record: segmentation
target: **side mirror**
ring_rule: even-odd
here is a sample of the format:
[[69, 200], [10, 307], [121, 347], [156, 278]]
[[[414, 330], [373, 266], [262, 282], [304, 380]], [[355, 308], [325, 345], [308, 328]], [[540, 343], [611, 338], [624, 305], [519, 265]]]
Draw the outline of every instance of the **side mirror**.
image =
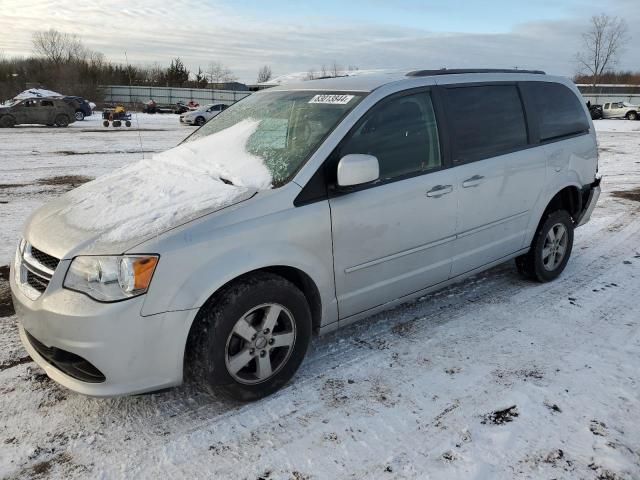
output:
[[374, 181], [379, 178], [379, 163], [377, 158], [373, 155], [361, 154], [350, 154], [341, 158], [338, 164], [337, 175], [337, 179], [338, 185], [342, 187], [360, 185]]

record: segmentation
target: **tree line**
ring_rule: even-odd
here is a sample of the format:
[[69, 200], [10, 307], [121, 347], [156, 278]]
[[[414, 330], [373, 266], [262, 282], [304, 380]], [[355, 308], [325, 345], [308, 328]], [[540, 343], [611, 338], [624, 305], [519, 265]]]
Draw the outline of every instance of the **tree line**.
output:
[[[102, 100], [99, 86], [108, 84], [147, 86], [197, 88], [215, 88], [223, 84], [237, 81], [236, 75], [221, 62], [213, 61], [191, 72], [180, 58], [174, 58], [167, 67], [156, 64], [144, 66], [116, 63], [107, 60], [103, 53], [89, 49], [78, 36], [51, 29], [34, 33], [32, 39], [32, 55], [25, 57], [6, 57], [0, 53], [0, 102], [11, 98], [26, 88], [26, 84], [35, 84], [61, 93], [81, 96], [98, 102]], [[258, 81], [268, 81], [272, 76], [270, 66], [265, 65], [258, 71]]]

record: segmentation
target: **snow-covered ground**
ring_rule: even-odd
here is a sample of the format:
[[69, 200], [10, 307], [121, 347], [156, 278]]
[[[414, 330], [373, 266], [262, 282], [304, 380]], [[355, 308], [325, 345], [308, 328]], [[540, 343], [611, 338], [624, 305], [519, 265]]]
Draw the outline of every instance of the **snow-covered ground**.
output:
[[574, 252], [565, 272], [557, 281], [542, 285], [520, 279], [511, 262], [420, 300], [370, 318], [354, 326], [315, 340], [307, 358], [293, 382], [274, 396], [252, 404], [239, 406], [185, 387], [151, 395], [102, 400], [83, 397], [57, 386], [27, 357], [18, 340], [15, 316], [8, 316], [6, 271], [24, 220], [32, 209], [88, 178], [98, 176], [142, 157], [141, 151], [158, 152], [176, 144], [192, 130], [178, 125], [177, 116], [139, 116], [139, 129], [103, 129], [96, 118], [61, 129], [27, 127], [0, 131], [0, 477], [311, 479], [363, 478], [504, 479], [523, 478], [640, 479], [640, 223], [640, 122], [596, 121], [600, 144], [604, 192], [589, 224], [576, 231]]

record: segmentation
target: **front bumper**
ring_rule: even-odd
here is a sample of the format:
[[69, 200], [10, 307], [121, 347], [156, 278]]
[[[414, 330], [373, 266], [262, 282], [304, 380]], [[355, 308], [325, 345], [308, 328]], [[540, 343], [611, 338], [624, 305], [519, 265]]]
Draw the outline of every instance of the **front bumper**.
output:
[[599, 198], [601, 191], [600, 182], [601, 184], [601, 177], [597, 176], [594, 182], [590, 186], [587, 200], [586, 205], [581, 214], [577, 220], [576, 225], [578, 227], [583, 225], [588, 222]]
[[[115, 303], [101, 303], [93, 300], [85, 295], [62, 288], [62, 283], [69, 261], [61, 261], [45, 292], [38, 298], [34, 300], [26, 296], [16, 283], [13, 272], [10, 277], [11, 290], [18, 320], [20, 336], [24, 346], [35, 362], [43, 368], [49, 377], [66, 387], [82, 394], [102, 397], [141, 393], [178, 385], [182, 382], [184, 350], [189, 329], [195, 314], [194, 310], [171, 312], [142, 317], [141, 312], [144, 296], [138, 297]], [[104, 381], [95, 375], [93, 379], [77, 374], [76, 370], [65, 368], [43, 352], [62, 352], [64, 359], [80, 357], [104, 375]]]

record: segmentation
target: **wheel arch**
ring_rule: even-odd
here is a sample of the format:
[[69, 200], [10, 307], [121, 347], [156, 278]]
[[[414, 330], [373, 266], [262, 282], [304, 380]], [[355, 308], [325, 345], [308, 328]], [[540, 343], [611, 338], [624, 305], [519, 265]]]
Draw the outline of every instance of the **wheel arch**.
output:
[[272, 265], [251, 270], [237, 276], [227, 281], [210, 294], [206, 301], [198, 308], [198, 312], [195, 316], [189, 331], [193, 330], [193, 325], [197, 320], [199, 313], [222, 292], [231, 284], [262, 272], [270, 273], [285, 278], [296, 286], [304, 295], [308, 302], [312, 317], [312, 325], [315, 332], [320, 328], [322, 317], [322, 301], [319, 289], [313, 279], [305, 272], [299, 268], [287, 265]]
[[568, 185], [557, 192], [548, 203], [543, 212], [539, 222], [543, 221], [547, 214], [557, 210], [566, 210], [571, 216], [574, 221], [575, 221], [582, 210], [583, 201], [581, 193], [577, 186], [573, 185]]
[[280, 276], [288, 280], [301, 290], [308, 302], [312, 317], [312, 329], [317, 332], [320, 328], [322, 317], [322, 302], [320, 292], [317, 286], [311, 277], [305, 272], [298, 268], [285, 265], [274, 265], [255, 269], [237, 276], [218, 287], [198, 309], [194, 316], [189, 327], [187, 337], [184, 344], [183, 363], [185, 369], [189, 360], [189, 349], [193, 348], [197, 326], [201, 317], [201, 313], [211, 302], [215, 302], [217, 296], [221, 294], [227, 287], [233, 283], [260, 273], [265, 272]]

